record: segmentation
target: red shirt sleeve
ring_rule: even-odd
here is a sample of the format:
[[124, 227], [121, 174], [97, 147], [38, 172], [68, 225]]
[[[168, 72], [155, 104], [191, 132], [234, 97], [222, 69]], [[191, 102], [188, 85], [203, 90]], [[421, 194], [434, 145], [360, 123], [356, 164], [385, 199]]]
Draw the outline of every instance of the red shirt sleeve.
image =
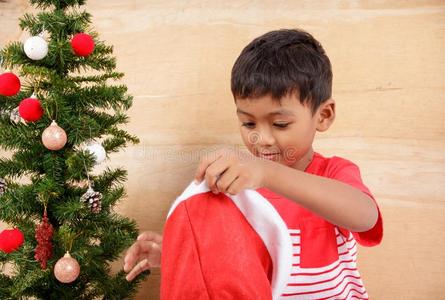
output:
[[[345, 159], [337, 157], [332, 157], [329, 166], [328, 177], [350, 185], [365, 193], [373, 199], [378, 209], [378, 218], [376, 224], [370, 230], [363, 232], [352, 232], [353, 236], [360, 245], [365, 246], [374, 246], [380, 244], [383, 236], [383, 224], [381, 212], [372, 194], [362, 181], [360, 171], [357, 165]], [[342, 229], [343, 234], [348, 230]]]

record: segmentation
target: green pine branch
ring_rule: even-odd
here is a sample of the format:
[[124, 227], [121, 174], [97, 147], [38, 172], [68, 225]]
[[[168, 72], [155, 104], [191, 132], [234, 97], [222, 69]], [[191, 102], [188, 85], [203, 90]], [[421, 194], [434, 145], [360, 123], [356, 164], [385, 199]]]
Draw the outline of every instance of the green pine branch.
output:
[[69, 7], [76, 6], [80, 6], [85, 4], [87, 2], [84, 0], [29, 0], [31, 1], [29, 2], [38, 8], [46, 9], [44, 8], [54, 7], [57, 9], [65, 9]]
[[[9, 188], [0, 198], [0, 220], [20, 229], [25, 234], [25, 242], [17, 251], [7, 254], [0, 251], [0, 263], [12, 263], [13, 269], [11, 277], [0, 273], [0, 299], [125, 299], [134, 295], [140, 282], [147, 276], [149, 272], [139, 275], [134, 282], [127, 282], [123, 270], [111, 275], [110, 263], [119, 257], [124, 249], [130, 246], [137, 237], [138, 232], [135, 221], [115, 213], [113, 209], [118, 202], [126, 198], [124, 183], [127, 178], [127, 171], [122, 168], [107, 168], [99, 174], [90, 175], [95, 166], [94, 157], [82, 147], [90, 141], [101, 142], [107, 153], [117, 152], [131, 143], [138, 143], [139, 139], [122, 128], [129, 120], [126, 112], [132, 105], [133, 98], [127, 94], [127, 86], [109, 83], [123, 78], [123, 73], [116, 71], [116, 60], [113, 56], [113, 47], [106, 44], [91, 27], [91, 16], [88, 12], [78, 10], [85, 0], [29, 0], [32, 5], [45, 10], [34, 14], [25, 14], [20, 20], [19, 26], [34, 36], [44, 31], [49, 50], [46, 57], [38, 61], [31, 60], [25, 54], [22, 43], [13, 42], [1, 49], [2, 67], [11, 69], [20, 76], [22, 87], [18, 95], [10, 97], [0, 96], [0, 148], [14, 152], [9, 158], [0, 158], [0, 177], [5, 178]], [[45, 206], [50, 223], [54, 226], [53, 255], [48, 261], [48, 268], [43, 271], [34, 257], [34, 251], [37, 244], [35, 237], [35, 226], [40, 222]], [[16, 108], [23, 99], [31, 96], [34, 91], [40, 100], [44, 111], [43, 117], [35, 122], [15, 123], [10, 120], [10, 111]], [[81, 266], [81, 274], [75, 282], [68, 284], [59, 283], [54, 277], [53, 268], [57, 261], [68, 250]], [[57, 151], [51, 151], [42, 146], [41, 135], [53, 120], [66, 131], [68, 140], [64, 148]], [[73, 54], [70, 39], [77, 32], [88, 32], [95, 40], [95, 50], [89, 57], [80, 57]], [[95, 214], [80, 199], [87, 189], [88, 177], [96, 191], [102, 193], [102, 210]]]
[[93, 176], [94, 187], [98, 189], [99, 190], [107, 190], [111, 188], [122, 184], [127, 180], [127, 176], [128, 172], [125, 170], [121, 168], [112, 169], [108, 167], [101, 175], [94, 177]]
[[38, 35], [44, 30], [50, 33], [52, 39], [63, 39], [70, 35], [84, 31], [91, 22], [91, 15], [84, 11], [80, 12], [76, 11], [70, 12], [66, 12], [62, 10], [57, 10], [49, 12], [45, 11], [41, 12], [36, 15], [26, 13], [20, 20], [19, 26], [20, 26], [22, 30], [27, 30], [33, 35]]
[[[22, 161], [30, 161], [32, 157], [28, 157], [24, 160], [14, 159], [0, 158], [0, 178], [4, 178], [7, 174], [9, 178], [17, 178], [22, 176], [26, 174], [26, 170], [30, 167], [23, 164]], [[20, 157], [21, 152], [18, 152], [14, 154], [16, 157]]]

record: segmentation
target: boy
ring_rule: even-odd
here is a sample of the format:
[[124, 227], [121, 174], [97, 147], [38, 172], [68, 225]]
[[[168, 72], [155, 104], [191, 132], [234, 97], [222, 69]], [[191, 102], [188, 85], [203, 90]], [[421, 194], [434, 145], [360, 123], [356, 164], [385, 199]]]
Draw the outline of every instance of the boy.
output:
[[[291, 299], [336, 298], [368, 298], [356, 266], [356, 242], [366, 246], [378, 245], [382, 238], [382, 218], [372, 195], [362, 182], [358, 167], [350, 161], [338, 157], [326, 158], [314, 151], [312, 145], [315, 133], [326, 131], [335, 120], [335, 101], [331, 98], [332, 80], [331, 64], [321, 45], [309, 34], [300, 30], [280, 30], [267, 33], [257, 38], [243, 49], [232, 70], [231, 87], [235, 101], [242, 139], [251, 154], [229, 149], [213, 152], [201, 160], [196, 173], [196, 181], [205, 180], [214, 193], [226, 193], [234, 195], [245, 189], [257, 189], [275, 208], [286, 223], [294, 245], [294, 259], [292, 272], [287, 288], [281, 297]], [[144, 236], [153, 235], [145, 232], [127, 254], [125, 270], [129, 271], [139, 256], [144, 257], [142, 247], [159, 249], [161, 240], [148, 242], [143, 246]], [[129, 274], [130, 280], [142, 270], [150, 267], [143, 261]]]

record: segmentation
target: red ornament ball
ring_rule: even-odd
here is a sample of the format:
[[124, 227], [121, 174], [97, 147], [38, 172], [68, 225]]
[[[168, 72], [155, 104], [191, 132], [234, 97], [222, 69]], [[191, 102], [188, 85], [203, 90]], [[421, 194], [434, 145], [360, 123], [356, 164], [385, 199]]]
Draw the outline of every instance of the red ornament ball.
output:
[[0, 75], [0, 95], [7, 96], [12, 96], [16, 95], [19, 91], [21, 86], [19, 78], [14, 74], [10, 72], [6, 72]]
[[29, 98], [27, 98], [21, 101], [19, 105], [19, 113], [21, 117], [27, 121], [32, 122], [39, 120], [42, 117], [43, 113], [43, 109], [39, 100], [32, 96]]
[[90, 55], [94, 50], [95, 44], [91, 36], [87, 34], [83, 33], [77, 33], [79, 34], [75, 34], [71, 41], [71, 45], [74, 52], [77, 56], [81, 56], [85, 57]]
[[6, 253], [10, 253], [16, 250], [23, 244], [24, 240], [24, 236], [22, 232], [19, 229], [15, 228], [16, 229], [4, 230], [0, 233], [0, 250]]

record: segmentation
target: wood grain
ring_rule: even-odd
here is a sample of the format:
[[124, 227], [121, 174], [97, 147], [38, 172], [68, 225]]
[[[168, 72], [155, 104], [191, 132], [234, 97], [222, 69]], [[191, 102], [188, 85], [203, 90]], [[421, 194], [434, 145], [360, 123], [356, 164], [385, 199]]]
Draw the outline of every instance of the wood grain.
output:
[[[118, 207], [119, 212], [137, 220], [141, 229], [161, 231], [169, 205], [191, 180], [199, 158], [205, 151], [226, 145], [241, 147], [229, 83], [231, 66], [242, 48], [256, 36], [273, 29], [298, 27], [310, 31], [321, 41], [331, 59], [334, 73], [334, 97], [337, 102], [337, 120], [330, 131], [317, 137], [314, 148], [322, 154], [344, 156], [359, 164], [365, 181], [376, 196], [384, 216], [385, 236], [381, 246], [369, 249], [361, 248], [359, 263], [370, 296], [374, 299], [438, 299], [442, 297], [445, 278], [445, 186], [445, 54], [445, 3], [441, 1], [229, 1], [104, 1], [90, 0], [86, 8], [93, 16], [94, 27], [108, 43], [114, 45], [119, 70], [126, 72], [124, 82], [135, 99], [127, 129], [141, 138], [141, 144], [114, 155], [107, 165], [123, 165], [129, 170], [128, 197]], [[17, 24], [17, 18], [29, 9], [25, 1], [0, 2], [0, 43], [24, 38]], [[154, 275], [144, 282], [136, 299], [159, 299], [159, 270], [155, 270]], [[120, 268], [121, 262], [116, 262], [115, 269]]]

